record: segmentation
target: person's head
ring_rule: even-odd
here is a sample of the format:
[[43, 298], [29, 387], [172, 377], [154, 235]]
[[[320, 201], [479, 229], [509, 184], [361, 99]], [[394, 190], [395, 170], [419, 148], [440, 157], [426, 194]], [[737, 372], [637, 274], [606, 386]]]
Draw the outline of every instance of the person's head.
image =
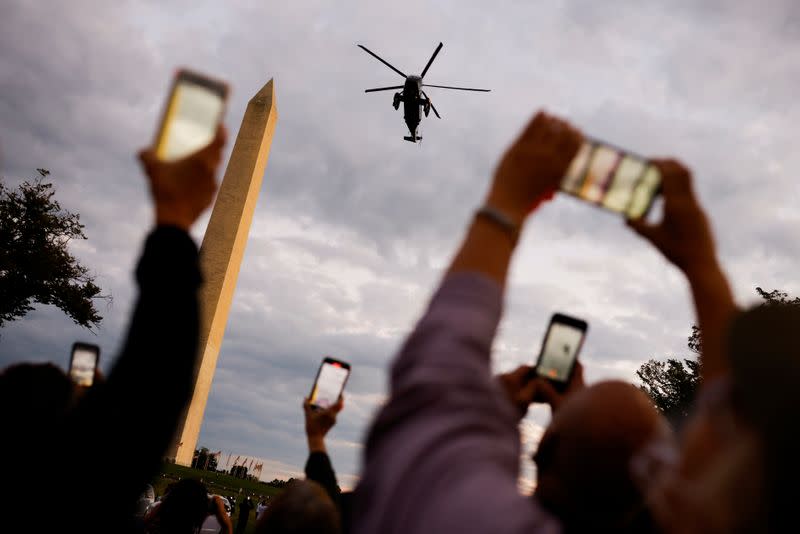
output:
[[631, 459], [648, 440], [667, 431], [666, 423], [645, 394], [631, 384], [619, 381], [607, 381], [595, 384], [569, 396], [554, 414], [534, 457], [537, 468], [537, 486], [535, 494], [538, 500], [561, 520], [567, 532], [588, 530], [626, 532], [631, 530], [646, 531], [650, 523], [642, 495], [632, 479], [630, 468]]
[[206, 486], [197, 480], [189, 479], [183, 479], [169, 486], [166, 494], [153, 516], [149, 519], [150, 527], [149, 531], [161, 534], [190, 534], [196, 532], [209, 514], [209, 495]]
[[299, 480], [291, 482], [280, 495], [273, 499], [258, 524], [256, 530], [257, 534], [339, 534], [341, 531], [339, 515], [335, 505], [322, 486], [312, 481], [304, 480]]
[[40, 435], [50, 429], [61, 420], [70, 408], [75, 392], [73, 382], [61, 369], [52, 364], [36, 364], [24, 363], [7, 367], [0, 375], [0, 404], [2, 408], [2, 428], [14, 428], [16, 435], [25, 436], [30, 440], [37, 440]]
[[708, 504], [716, 507], [719, 523], [743, 532], [755, 525], [765, 532], [777, 530], [794, 516], [794, 485], [800, 473], [800, 462], [797, 457], [793, 426], [800, 398], [800, 307], [787, 305], [760, 306], [744, 312], [733, 319], [727, 341], [727, 350], [732, 370], [726, 384], [706, 393], [706, 402], [688, 424], [683, 441], [680, 474], [683, 485], [690, 485]]

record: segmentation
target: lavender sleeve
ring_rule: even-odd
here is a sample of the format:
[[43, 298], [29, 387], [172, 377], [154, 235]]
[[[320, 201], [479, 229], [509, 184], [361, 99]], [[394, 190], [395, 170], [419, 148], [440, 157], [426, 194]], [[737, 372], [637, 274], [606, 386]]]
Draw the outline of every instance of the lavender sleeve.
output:
[[456, 273], [448, 276], [432, 300], [427, 311], [403, 347], [392, 368], [390, 399], [373, 424], [367, 440], [362, 478], [356, 493], [354, 531], [361, 534], [374, 533], [458, 532], [462, 534], [490, 532], [517, 533], [560, 532], [557, 523], [532, 499], [520, 495], [516, 487], [520, 449], [517, 414], [491, 375], [490, 362], [491, 346], [502, 311], [502, 288], [491, 279], [476, 273]]

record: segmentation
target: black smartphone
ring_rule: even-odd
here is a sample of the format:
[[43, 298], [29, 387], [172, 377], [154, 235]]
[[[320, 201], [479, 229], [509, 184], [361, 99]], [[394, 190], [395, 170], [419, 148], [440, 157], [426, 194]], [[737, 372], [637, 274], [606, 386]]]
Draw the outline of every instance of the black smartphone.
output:
[[585, 321], [556, 312], [551, 318], [550, 322], [535, 369], [535, 374], [550, 380], [559, 391], [564, 391], [570, 381], [578, 355], [583, 344], [588, 327]]
[[214, 138], [219, 125], [223, 118], [229, 90], [226, 83], [192, 71], [182, 69], [177, 72], [168, 97], [155, 141], [155, 150], [158, 158], [165, 161], [178, 160], [208, 145]]
[[655, 198], [661, 191], [661, 178], [659, 170], [645, 158], [632, 154], [601, 141], [587, 139], [571, 163], [561, 184], [561, 190], [586, 201], [610, 210], [624, 214], [627, 218], [636, 219], [646, 216], [652, 205]]
[[350, 373], [350, 364], [340, 360], [330, 357], [325, 357], [320, 366], [313, 386], [309, 397], [309, 401], [312, 406], [318, 408], [325, 409], [335, 404], [343, 392], [346, 383]]
[[69, 375], [76, 385], [84, 387], [88, 387], [92, 386], [94, 382], [95, 372], [99, 361], [100, 353], [100, 347], [96, 345], [78, 342], [75, 342], [72, 348], [69, 370]]

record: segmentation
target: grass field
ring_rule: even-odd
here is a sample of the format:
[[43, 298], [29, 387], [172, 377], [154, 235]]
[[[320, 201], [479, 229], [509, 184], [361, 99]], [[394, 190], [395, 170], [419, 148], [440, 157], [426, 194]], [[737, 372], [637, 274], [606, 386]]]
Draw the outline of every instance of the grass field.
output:
[[[237, 504], [236, 510], [231, 519], [235, 529], [239, 516], [240, 509], [239, 504], [245, 495], [250, 495], [255, 505], [264, 497], [272, 497], [280, 493], [282, 489], [276, 488], [259, 481], [245, 480], [239, 479], [229, 475], [196, 469], [173, 464], [164, 463], [161, 474], [152, 481], [156, 496], [162, 496], [169, 484], [183, 478], [190, 478], [202, 481], [208, 488], [211, 493], [235, 498]], [[245, 534], [253, 532], [255, 525], [255, 509], [252, 509]]]

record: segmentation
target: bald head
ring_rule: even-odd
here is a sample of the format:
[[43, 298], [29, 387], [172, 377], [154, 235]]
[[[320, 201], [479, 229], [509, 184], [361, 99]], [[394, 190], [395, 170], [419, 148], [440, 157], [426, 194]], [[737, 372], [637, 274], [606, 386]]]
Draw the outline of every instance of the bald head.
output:
[[326, 491], [318, 483], [308, 480], [298, 480], [289, 484], [283, 493], [274, 499], [255, 529], [258, 534], [340, 534], [340, 520], [338, 510]]
[[543, 437], [536, 455], [538, 481], [536, 494], [542, 503], [563, 520], [567, 530], [580, 530], [589, 525], [596, 529], [612, 528], [622, 530], [639, 516], [642, 500], [630, 476], [630, 459], [649, 440], [663, 432], [666, 424], [647, 396], [633, 385], [620, 381], [604, 381], [571, 395], [555, 414]]

